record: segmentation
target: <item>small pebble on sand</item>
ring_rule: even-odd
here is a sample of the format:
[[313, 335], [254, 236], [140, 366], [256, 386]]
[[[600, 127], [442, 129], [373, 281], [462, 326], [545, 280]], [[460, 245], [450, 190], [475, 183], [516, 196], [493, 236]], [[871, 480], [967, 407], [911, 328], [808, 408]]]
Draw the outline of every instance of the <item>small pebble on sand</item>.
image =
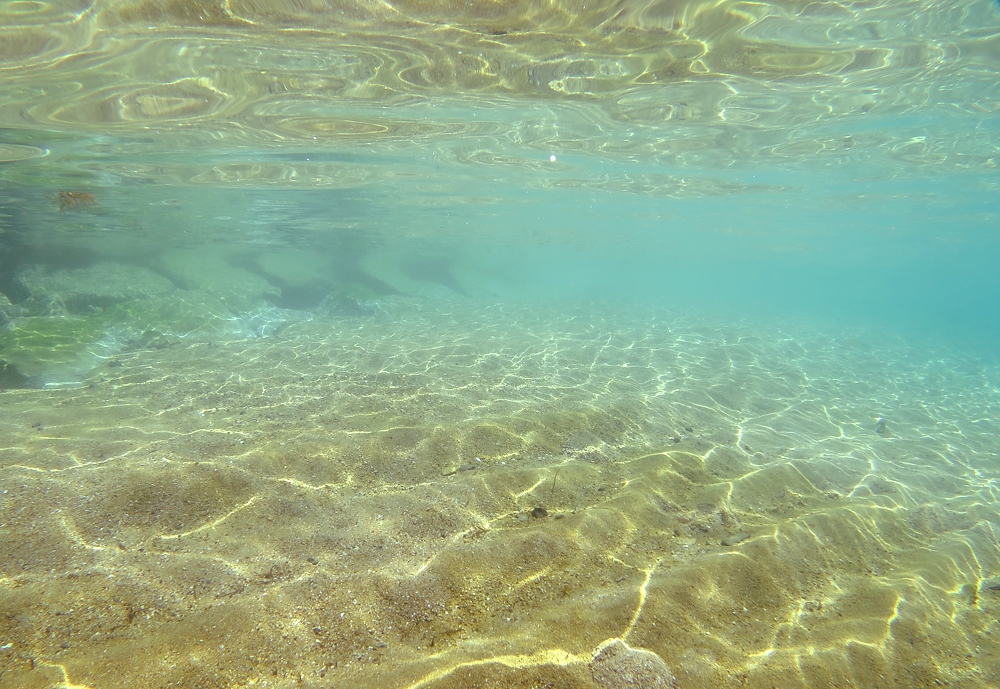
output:
[[744, 532], [740, 532], [726, 537], [721, 540], [721, 544], [724, 546], [733, 546], [742, 542], [750, 538], [751, 534]]

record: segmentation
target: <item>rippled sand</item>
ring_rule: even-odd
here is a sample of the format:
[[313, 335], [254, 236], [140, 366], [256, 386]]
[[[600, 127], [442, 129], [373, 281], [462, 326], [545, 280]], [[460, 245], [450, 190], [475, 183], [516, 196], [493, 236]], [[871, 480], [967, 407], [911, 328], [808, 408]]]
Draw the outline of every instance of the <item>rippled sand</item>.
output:
[[599, 645], [616, 638], [662, 657], [678, 688], [995, 686], [999, 680], [1000, 546], [996, 540], [1000, 369], [993, 364], [863, 331], [830, 334], [804, 326], [728, 323], [600, 305], [509, 306], [393, 298], [368, 318], [323, 318], [293, 323], [273, 337], [227, 342], [196, 339], [119, 354], [77, 387], [0, 393], [0, 680], [4, 687], [314, 687], [627, 686], [609, 663], [614, 645], [594, 662]]
[[780, 307], [798, 289], [853, 316], [959, 315], [988, 323], [996, 218], [1000, 36], [996, 2], [680, 2], [674, 1], [0, 0], [0, 383], [50, 387], [0, 391], [0, 688], [457, 687], [861, 687], [998, 686], [1000, 549], [996, 536], [1000, 370], [994, 360], [863, 330], [829, 332], [799, 323], [735, 322], [586, 301], [588, 295]]

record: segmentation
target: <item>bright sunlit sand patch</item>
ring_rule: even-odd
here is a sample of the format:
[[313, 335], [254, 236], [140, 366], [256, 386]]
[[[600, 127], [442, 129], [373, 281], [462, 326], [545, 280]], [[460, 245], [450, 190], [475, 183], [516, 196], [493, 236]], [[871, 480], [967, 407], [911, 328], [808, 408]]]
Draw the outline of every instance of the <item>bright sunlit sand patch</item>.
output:
[[[790, 327], [779, 329], [592, 307], [510, 307], [394, 299], [365, 319], [328, 317], [293, 323], [272, 337], [132, 351], [72, 389], [18, 390], [0, 394], [0, 640], [5, 686], [159, 687], [306, 686], [464, 687], [477, 685], [611, 687], [630, 672], [650, 672], [683, 688], [758, 686], [991, 686], [997, 679], [1000, 552], [997, 534], [996, 368], [859, 331], [842, 337]], [[596, 658], [614, 638], [627, 642]]]

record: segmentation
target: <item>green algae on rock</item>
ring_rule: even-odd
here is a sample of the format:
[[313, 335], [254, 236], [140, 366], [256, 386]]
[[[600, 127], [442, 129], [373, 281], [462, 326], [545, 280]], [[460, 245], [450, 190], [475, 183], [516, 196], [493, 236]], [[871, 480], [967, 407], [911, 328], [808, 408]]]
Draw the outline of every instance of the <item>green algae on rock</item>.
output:
[[99, 320], [94, 317], [29, 317], [14, 319], [7, 330], [0, 332], [0, 360], [13, 367], [22, 375], [31, 378], [37, 377], [52, 379], [65, 376], [76, 377], [91, 369], [109, 346], [108, 337]]
[[130, 340], [143, 341], [157, 335], [188, 338], [229, 336], [239, 334], [242, 329], [238, 318], [219, 300], [203, 292], [179, 290], [169, 296], [125, 302], [109, 308], [103, 312], [101, 319], [107, 329], [121, 331]]

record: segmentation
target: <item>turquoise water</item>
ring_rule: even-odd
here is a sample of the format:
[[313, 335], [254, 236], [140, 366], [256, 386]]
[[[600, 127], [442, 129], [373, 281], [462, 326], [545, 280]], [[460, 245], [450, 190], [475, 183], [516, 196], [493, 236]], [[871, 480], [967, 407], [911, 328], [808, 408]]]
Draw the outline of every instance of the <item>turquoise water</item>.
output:
[[379, 2], [0, 0], [0, 687], [679, 687], [995, 687], [1000, 680], [1000, 501], [1000, 361], [1000, 241], [1000, 10], [996, 3]]

